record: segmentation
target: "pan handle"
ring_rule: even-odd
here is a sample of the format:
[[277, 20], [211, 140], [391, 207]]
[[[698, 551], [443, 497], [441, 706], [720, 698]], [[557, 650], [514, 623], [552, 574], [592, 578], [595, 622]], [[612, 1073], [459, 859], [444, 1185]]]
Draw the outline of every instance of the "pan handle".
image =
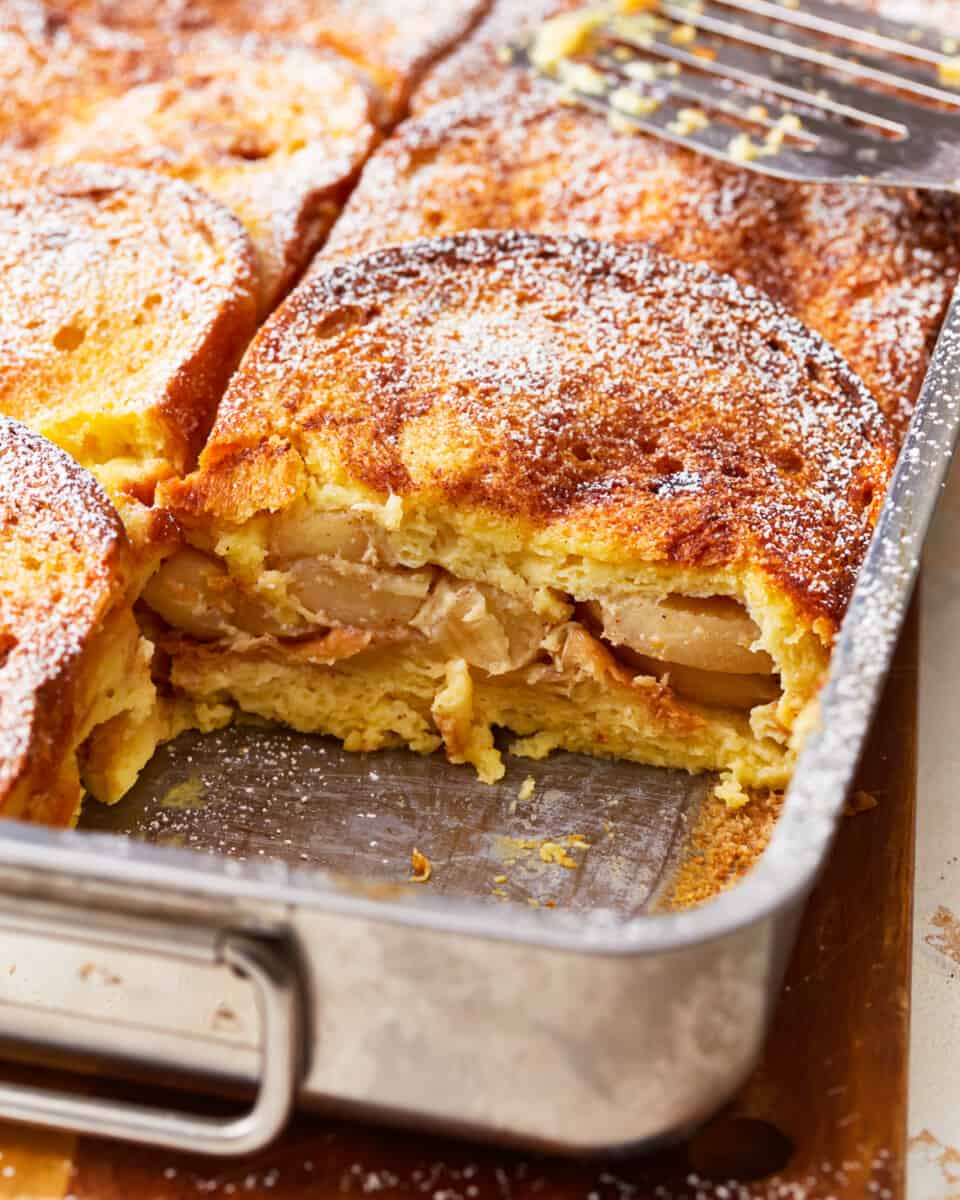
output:
[[215, 958], [252, 982], [260, 1021], [259, 1086], [251, 1108], [239, 1115], [224, 1118], [132, 1103], [106, 1097], [87, 1097], [30, 1085], [0, 1082], [0, 1117], [15, 1122], [34, 1124], [71, 1132], [208, 1155], [231, 1156], [253, 1152], [267, 1145], [285, 1126], [295, 1098], [303, 1062], [301, 990], [289, 957], [261, 936], [227, 932], [218, 939]]

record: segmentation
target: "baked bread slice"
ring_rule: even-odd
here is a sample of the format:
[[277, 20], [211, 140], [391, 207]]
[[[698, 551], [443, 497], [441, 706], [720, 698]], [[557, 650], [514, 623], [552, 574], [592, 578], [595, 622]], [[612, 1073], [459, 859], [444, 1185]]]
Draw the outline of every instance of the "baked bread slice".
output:
[[520, 753], [541, 754], [554, 747], [692, 770], [728, 770], [731, 788], [784, 785], [875, 520], [894, 459], [894, 438], [878, 406], [838, 355], [771, 301], [725, 277], [628, 245], [487, 231], [396, 247], [314, 272], [260, 331], [231, 384], [196, 472], [157, 493], [182, 524], [188, 544], [165, 563], [144, 591], [146, 603], [167, 623], [172, 686], [184, 694], [335, 736], [359, 751], [400, 743], [472, 763], [490, 781], [504, 770], [491, 731], [500, 725], [521, 736]]
[[230, 208], [242, 220], [257, 250], [261, 311], [266, 312], [284, 295], [323, 240], [376, 137], [371, 96], [355, 68], [339, 56], [279, 40], [215, 29], [120, 31], [82, 16], [58, 17], [53, 6], [36, 5], [31, 9], [0, 2], [0, 76], [0, 150], [28, 150], [33, 160], [58, 164], [88, 160], [149, 169], [197, 184]]
[[56, 14], [89, 14], [115, 29], [136, 30], [217, 28], [242, 33], [269, 35], [304, 45], [332, 50], [357, 65], [377, 91], [379, 120], [389, 124], [403, 114], [412, 89], [429, 66], [470, 29], [489, 7], [490, 0], [338, 0], [273, 0], [269, 4], [250, 0], [51, 0], [50, 9]]
[[[504, 71], [503, 49], [510, 44], [525, 41], [534, 35], [543, 22], [565, 11], [584, 7], [583, 0], [493, 0], [486, 13], [469, 34], [465, 37], [429, 71], [412, 96], [410, 102], [410, 112], [418, 116], [434, 105], [458, 98], [478, 99], [502, 86], [509, 74]], [[628, 0], [620, 7], [629, 8]]]
[[125, 495], [149, 503], [157, 480], [190, 470], [212, 422], [217, 403], [256, 322], [256, 282], [250, 243], [236, 219], [197, 189], [149, 173], [97, 165], [44, 168], [25, 163], [6, 163], [0, 173], [0, 412], [22, 421], [61, 446], [99, 479], [119, 503]]
[[874, 394], [899, 433], [904, 431], [960, 269], [960, 201], [942, 194], [836, 186], [801, 186], [725, 165], [654, 138], [613, 130], [601, 114], [559, 104], [549, 85], [526, 79], [515, 69], [494, 64], [481, 48], [462, 65], [465, 73], [473, 61], [479, 73], [499, 71], [500, 88], [486, 91], [486, 100], [452, 100], [404, 123], [373, 156], [323, 252], [326, 257], [349, 257], [384, 245], [476, 228], [515, 228], [645, 243], [684, 260], [702, 262], [768, 294], [839, 350]]
[[114, 799], [128, 787], [153, 749], [156, 693], [149, 674], [153, 647], [142, 638], [130, 606], [140, 584], [121, 522], [100, 486], [62, 451], [18, 423], [0, 415], [0, 783], [0, 814], [64, 826], [74, 822], [83, 793], [80, 775], [87, 755], [100, 733], [109, 736], [112, 747], [110, 770], [97, 778], [103, 799]]

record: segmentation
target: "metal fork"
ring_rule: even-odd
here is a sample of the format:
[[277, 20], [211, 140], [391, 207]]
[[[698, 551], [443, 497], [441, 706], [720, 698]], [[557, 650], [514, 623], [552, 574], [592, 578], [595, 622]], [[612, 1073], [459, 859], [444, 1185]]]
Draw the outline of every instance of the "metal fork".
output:
[[[529, 44], [510, 48], [515, 61], [536, 71], [562, 89], [564, 100], [606, 111], [613, 122], [653, 134], [714, 157], [784, 178], [809, 182], [841, 181], [960, 190], [960, 43], [918, 27], [877, 19], [858, 28], [851, 7], [817, 0], [743, 0], [662, 0], [654, 10], [625, 14], [613, 4], [566, 15], [547, 24]], [[569, 53], [555, 53], [566, 37]]]

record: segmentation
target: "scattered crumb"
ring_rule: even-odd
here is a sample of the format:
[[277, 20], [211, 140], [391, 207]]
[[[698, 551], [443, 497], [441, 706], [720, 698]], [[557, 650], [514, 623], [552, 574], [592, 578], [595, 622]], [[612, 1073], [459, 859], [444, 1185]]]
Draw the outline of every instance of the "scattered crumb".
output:
[[641, 47], [648, 46], [652, 43], [656, 34], [668, 28], [668, 23], [655, 13], [645, 10], [632, 13], [614, 15], [608, 22], [608, 27], [614, 35]]
[[502, 874], [494, 877], [494, 883], [498, 884], [502, 884], [507, 882], [507, 876]]
[[239, 1024], [239, 1019], [237, 1014], [230, 1006], [223, 1002], [221, 1002], [214, 1011], [211, 1023], [212, 1028], [216, 1030], [229, 1029], [235, 1029]]
[[697, 35], [697, 31], [694, 26], [687, 24], [683, 24], [674, 28], [670, 34], [669, 39], [671, 43], [681, 46], [690, 46], [696, 39]]
[[506, 836], [498, 837], [493, 851], [507, 867], [514, 867], [521, 859], [526, 867], [540, 864], [557, 865], [570, 869], [576, 869], [580, 864], [568, 853], [568, 849], [589, 849], [591, 844], [581, 834], [569, 834], [561, 838], [533, 839], [513, 838]]
[[746, 806], [750, 800], [749, 794], [731, 772], [725, 772], [714, 789], [713, 795], [724, 802], [728, 809], [735, 810]]
[[878, 802], [875, 796], [865, 791], [855, 791], [846, 804], [843, 811], [844, 817], [852, 817], [871, 810], [878, 806]]
[[675, 120], [671, 122], [668, 127], [671, 131], [683, 136], [708, 128], [710, 124], [710, 120], [702, 109], [688, 107], [680, 109]]
[[123, 983], [123, 978], [103, 966], [88, 961], [79, 968], [78, 973], [79, 977], [85, 981], [93, 980], [101, 984], [109, 986], [116, 986]]
[[601, 96], [607, 93], [609, 86], [607, 77], [600, 71], [586, 63], [563, 60], [557, 66], [559, 78], [566, 87], [583, 94]]
[[540, 907], [540, 902], [536, 898], [532, 897], [527, 897], [527, 904], [531, 907], [537, 908]]
[[557, 68], [564, 59], [583, 51], [587, 48], [598, 25], [602, 23], [605, 14], [588, 10], [562, 14], [543, 22], [536, 34], [529, 53], [531, 63], [541, 71], [551, 71]]
[[546, 863], [553, 863], [569, 869], [576, 869], [577, 863], [566, 851], [563, 846], [555, 842], [545, 841], [539, 848], [539, 859]]
[[924, 940], [926, 944], [960, 964], [960, 922], [951, 910], [943, 906], [939, 906], [931, 918], [930, 923], [934, 931], [925, 935]]
[[622, 86], [613, 91], [609, 97], [610, 106], [619, 113], [637, 117], [647, 116], [658, 108], [660, 103], [655, 97], [647, 96], [628, 87]]
[[953, 87], [960, 87], [960, 57], [954, 56], [939, 64], [938, 71], [940, 82]]
[[764, 146], [753, 141], [744, 131], [732, 137], [728, 145], [728, 153], [733, 160], [739, 162], [749, 162], [764, 155], [767, 151]]
[[533, 776], [527, 776], [521, 785], [518, 792], [518, 800], [522, 802], [529, 801], [534, 794], [535, 786], [535, 780]]
[[198, 776], [192, 776], [170, 788], [160, 800], [160, 806], [164, 808], [184, 810], [196, 809], [202, 806], [204, 787], [202, 779]]
[[409, 882], [420, 883], [424, 883], [428, 882], [432, 874], [432, 865], [429, 859], [418, 850], [414, 848], [411, 854], [411, 865], [413, 873], [410, 878]]
[[545, 758], [558, 747], [560, 740], [558, 735], [551, 732], [545, 731], [515, 740], [509, 747], [509, 752], [514, 756], [540, 760]]

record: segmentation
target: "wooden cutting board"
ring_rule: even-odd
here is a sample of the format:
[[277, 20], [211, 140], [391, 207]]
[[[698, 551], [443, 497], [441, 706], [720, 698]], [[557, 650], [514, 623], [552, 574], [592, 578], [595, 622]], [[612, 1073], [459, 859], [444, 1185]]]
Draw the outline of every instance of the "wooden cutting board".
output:
[[228, 1163], [0, 1125], [0, 1200], [184, 1200], [201, 1196], [262, 1200], [364, 1196], [434, 1200], [799, 1200], [902, 1200], [904, 1193], [916, 738], [916, 619], [910, 616], [857, 784], [879, 803], [843, 822], [831, 863], [809, 906], [763, 1062], [737, 1101], [688, 1144], [644, 1160], [577, 1162], [541, 1158], [423, 1135], [301, 1116], [276, 1146], [253, 1158]]

